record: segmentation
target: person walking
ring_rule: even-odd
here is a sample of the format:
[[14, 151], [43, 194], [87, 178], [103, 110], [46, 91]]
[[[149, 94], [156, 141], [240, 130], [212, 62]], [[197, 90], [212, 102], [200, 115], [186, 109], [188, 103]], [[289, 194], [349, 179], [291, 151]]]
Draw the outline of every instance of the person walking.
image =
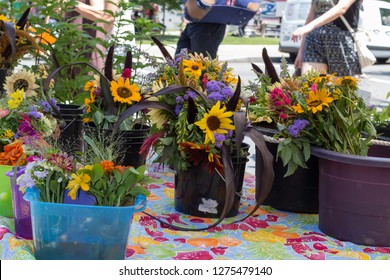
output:
[[360, 76], [362, 73], [357, 54], [354, 45], [354, 39], [339, 16], [343, 15], [354, 30], [358, 28], [359, 14], [362, 0], [312, 0], [310, 10], [305, 25], [296, 29], [292, 35], [292, 40], [296, 42], [301, 39], [300, 47], [294, 64], [297, 69], [301, 68], [302, 74], [306, 73], [311, 70], [315, 70], [324, 73], [334, 74], [337, 76]]
[[187, 49], [193, 52], [200, 53], [204, 55], [209, 55], [213, 59], [217, 57], [218, 49], [224, 38], [227, 25], [223, 16], [215, 18], [215, 22], [202, 22], [201, 20], [208, 12], [211, 6], [216, 5], [237, 6], [257, 11], [259, 8], [258, 0], [238, 0], [234, 1], [230, 0], [184, 0], [184, 5], [185, 7], [184, 12], [187, 23], [178, 40], [175, 54], [179, 54], [182, 49]]

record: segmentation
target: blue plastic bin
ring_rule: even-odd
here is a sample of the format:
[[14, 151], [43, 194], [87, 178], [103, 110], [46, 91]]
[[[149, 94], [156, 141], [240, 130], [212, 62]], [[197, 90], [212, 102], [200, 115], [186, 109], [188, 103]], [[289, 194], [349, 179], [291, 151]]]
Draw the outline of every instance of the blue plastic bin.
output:
[[36, 259], [53, 259], [58, 260], [69, 259], [86, 260], [107, 259], [124, 259], [128, 237], [134, 213], [144, 210], [146, 206], [146, 197], [141, 195], [137, 196], [135, 206], [117, 207], [78, 205], [50, 203], [39, 201], [39, 191], [34, 189], [28, 189], [25, 198], [30, 201], [33, 234], [34, 252]]

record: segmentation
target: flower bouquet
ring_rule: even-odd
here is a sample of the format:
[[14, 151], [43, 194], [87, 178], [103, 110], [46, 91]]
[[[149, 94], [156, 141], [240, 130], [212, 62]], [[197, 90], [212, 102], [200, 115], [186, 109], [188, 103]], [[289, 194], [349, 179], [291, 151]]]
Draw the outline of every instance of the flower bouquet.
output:
[[[241, 111], [240, 90], [240, 79], [236, 77], [226, 63], [197, 54], [188, 54], [185, 50], [173, 59], [158, 40], [154, 38], [168, 62], [158, 73], [150, 88], [150, 92], [145, 100], [132, 108], [125, 111], [120, 117], [119, 122], [137, 110], [147, 109], [147, 115], [152, 125], [151, 134], [145, 142], [142, 148], [146, 150], [153, 149], [156, 155], [155, 161], [173, 167], [177, 173], [175, 177], [175, 207], [178, 211], [199, 216], [222, 217], [236, 214], [240, 197], [236, 197], [236, 209], [231, 212], [234, 201], [234, 193], [240, 193], [247, 155], [248, 146], [242, 142], [245, 133], [255, 140], [259, 145], [263, 144], [261, 136], [255, 136], [256, 132], [246, 126], [245, 113]], [[273, 178], [272, 170], [268, 169], [271, 159], [263, 145], [265, 168], [264, 179], [264, 193], [257, 194], [257, 198], [266, 196]], [[225, 181], [227, 188], [225, 192]]]
[[134, 212], [140, 211], [146, 207], [146, 196], [150, 193], [145, 186], [154, 180], [145, 175], [145, 166], [135, 168], [115, 165], [112, 161], [97, 158], [92, 159], [85, 157], [80, 161], [73, 157], [40, 141], [32, 144], [42, 148], [41, 156], [29, 158], [25, 173], [18, 178], [18, 184], [27, 190], [25, 198], [30, 201], [35, 253], [36, 259], [123, 259]]

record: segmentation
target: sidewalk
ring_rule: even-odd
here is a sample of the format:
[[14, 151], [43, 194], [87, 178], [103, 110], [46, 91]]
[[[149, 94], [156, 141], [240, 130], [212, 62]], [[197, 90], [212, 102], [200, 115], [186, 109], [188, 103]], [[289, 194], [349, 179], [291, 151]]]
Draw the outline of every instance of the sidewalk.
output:
[[[262, 51], [264, 47], [266, 48], [270, 57], [281, 57], [283, 56], [287, 58], [289, 54], [279, 52], [278, 45], [220, 45], [218, 52], [218, 56], [220, 60], [224, 61], [235, 62], [262, 62]], [[149, 45], [145, 45], [141, 48], [147, 51], [151, 55], [158, 57], [162, 57], [161, 53], [156, 45], [153, 46]], [[169, 53], [173, 56], [175, 51], [176, 45], [167, 45], [165, 46]]]

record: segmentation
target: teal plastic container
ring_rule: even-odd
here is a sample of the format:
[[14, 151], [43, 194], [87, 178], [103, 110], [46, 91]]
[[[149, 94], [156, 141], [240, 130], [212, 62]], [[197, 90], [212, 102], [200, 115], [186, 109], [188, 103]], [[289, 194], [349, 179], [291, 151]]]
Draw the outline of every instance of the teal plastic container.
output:
[[134, 213], [144, 210], [146, 206], [146, 197], [141, 195], [137, 196], [135, 205], [123, 207], [92, 206], [88, 205], [60, 204], [43, 202], [39, 201], [39, 191], [34, 189], [28, 189], [25, 198], [30, 201], [32, 223], [34, 250], [36, 259], [55, 260], [116, 260], [125, 258], [125, 252], [129, 233]]

